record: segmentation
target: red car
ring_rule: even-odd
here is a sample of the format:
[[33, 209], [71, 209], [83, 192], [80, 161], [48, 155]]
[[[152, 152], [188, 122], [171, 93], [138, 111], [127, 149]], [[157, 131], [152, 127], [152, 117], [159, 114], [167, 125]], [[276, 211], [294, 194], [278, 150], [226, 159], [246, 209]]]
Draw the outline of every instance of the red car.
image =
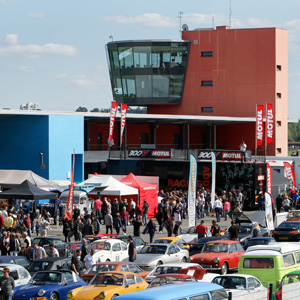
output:
[[293, 210], [288, 213], [286, 221], [291, 221], [289, 222], [296, 221], [300, 221], [300, 210]]
[[168, 284], [172, 284], [184, 282], [197, 282], [197, 279], [196, 279], [192, 276], [185, 274], [161, 274], [152, 280], [148, 287], [149, 288], [160, 286]]
[[191, 262], [200, 264], [204, 268], [209, 271], [218, 271], [222, 274], [226, 274], [229, 270], [233, 269], [237, 269], [238, 267], [239, 260], [241, 256], [245, 251], [239, 241], [223, 240], [214, 241], [208, 242], [203, 246], [201, 253], [196, 254], [191, 256]]
[[94, 264], [93, 266], [82, 273], [81, 278], [87, 282], [91, 282], [89, 281], [98, 273], [108, 271], [120, 271], [131, 272], [136, 274], [143, 278], [144, 278], [150, 273], [148, 272], [143, 270], [133, 262], [123, 261], [125, 262], [106, 262]]
[[102, 239], [106, 239], [115, 238], [119, 237], [119, 235], [111, 234], [99, 234], [95, 235], [87, 235], [83, 237], [91, 243], [96, 240]]

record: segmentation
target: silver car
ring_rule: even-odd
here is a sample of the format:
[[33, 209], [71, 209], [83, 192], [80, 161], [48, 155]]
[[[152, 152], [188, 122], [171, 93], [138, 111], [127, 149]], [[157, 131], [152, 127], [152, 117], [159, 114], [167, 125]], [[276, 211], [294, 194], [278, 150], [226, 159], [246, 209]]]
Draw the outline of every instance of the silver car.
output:
[[137, 253], [135, 263], [145, 270], [152, 270], [156, 267], [163, 264], [170, 263], [185, 263], [189, 261], [189, 254], [188, 250], [179, 248], [176, 244], [151, 244], [143, 247], [139, 253]]
[[10, 276], [14, 279], [15, 285], [16, 286], [24, 285], [28, 283], [30, 281], [31, 277], [30, 273], [23, 267], [19, 265], [15, 264], [0, 264], [0, 275], [2, 278], [3, 274], [3, 270], [4, 268], [8, 268], [10, 269], [9, 276]]

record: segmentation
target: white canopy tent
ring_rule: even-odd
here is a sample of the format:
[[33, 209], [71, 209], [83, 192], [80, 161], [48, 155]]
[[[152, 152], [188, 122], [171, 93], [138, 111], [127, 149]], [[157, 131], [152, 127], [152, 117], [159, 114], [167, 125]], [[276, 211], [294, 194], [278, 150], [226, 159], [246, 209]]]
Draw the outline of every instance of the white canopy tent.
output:
[[86, 180], [78, 184], [77, 186], [81, 186], [90, 185], [98, 186], [102, 185], [104, 181], [106, 181], [109, 176], [105, 175], [107, 176], [97, 175], [93, 175], [91, 176]]
[[107, 188], [101, 192], [101, 195], [112, 196], [120, 196], [118, 197], [129, 195], [138, 195], [139, 193], [138, 189], [134, 188], [122, 183], [111, 176], [108, 176], [104, 182], [102, 184], [103, 186], [107, 186]]

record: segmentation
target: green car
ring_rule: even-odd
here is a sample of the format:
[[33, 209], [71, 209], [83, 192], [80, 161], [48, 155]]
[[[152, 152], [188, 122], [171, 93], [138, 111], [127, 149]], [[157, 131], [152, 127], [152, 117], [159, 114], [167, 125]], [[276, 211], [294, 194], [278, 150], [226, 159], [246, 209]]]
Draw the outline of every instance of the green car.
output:
[[282, 300], [282, 289], [283, 285], [285, 285], [300, 282], [300, 270], [295, 270], [297, 271], [293, 271], [285, 275], [282, 279], [278, 288], [273, 294], [272, 300]]

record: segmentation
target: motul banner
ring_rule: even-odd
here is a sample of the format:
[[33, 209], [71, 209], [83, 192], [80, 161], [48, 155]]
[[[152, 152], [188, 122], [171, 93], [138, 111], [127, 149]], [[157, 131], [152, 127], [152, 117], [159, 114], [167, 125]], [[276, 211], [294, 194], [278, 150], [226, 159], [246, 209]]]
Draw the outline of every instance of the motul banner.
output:
[[269, 163], [267, 163], [267, 190], [266, 188], [268, 194], [272, 195], [272, 179], [271, 168]]
[[242, 161], [243, 157], [243, 152], [241, 151], [233, 151], [229, 150], [225, 151], [215, 151], [203, 150], [199, 150], [198, 155], [198, 159], [201, 160], [212, 160], [212, 154], [214, 154], [216, 160], [235, 161]]
[[126, 119], [127, 108], [127, 104], [122, 104], [121, 107], [121, 142], [123, 142], [123, 132], [125, 127]]
[[256, 146], [261, 146], [263, 142], [263, 133], [264, 129], [263, 124], [263, 105], [257, 105], [256, 108]]
[[69, 193], [67, 199], [66, 205], [64, 218], [66, 219], [67, 218], [70, 220], [72, 220], [73, 206], [73, 202], [74, 184], [74, 175], [75, 157], [75, 152], [73, 149], [73, 157], [72, 168], [72, 172], [71, 183], [69, 189]]
[[270, 143], [272, 143], [274, 140], [274, 122], [273, 105], [271, 104], [267, 104], [266, 121], [266, 132], [267, 144]]
[[113, 133], [115, 121], [118, 107], [118, 103], [116, 102], [112, 102], [111, 105], [110, 119], [109, 134], [109, 140], [112, 141], [113, 139]]
[[135, 148], [130, 148], [128, 152], [128, 157], [147, 158], [171, 158], [171, 149], [143, 149], [143, 150]]
[[290, 183], [290, 188], [292, 189], [296, 187], [295, 175], [294, 172], [293, 167], [290, 163], [286, 162], [284, 162], [285, 177], [286, 177], [293, 182], [292, 183], [291, 185]]

